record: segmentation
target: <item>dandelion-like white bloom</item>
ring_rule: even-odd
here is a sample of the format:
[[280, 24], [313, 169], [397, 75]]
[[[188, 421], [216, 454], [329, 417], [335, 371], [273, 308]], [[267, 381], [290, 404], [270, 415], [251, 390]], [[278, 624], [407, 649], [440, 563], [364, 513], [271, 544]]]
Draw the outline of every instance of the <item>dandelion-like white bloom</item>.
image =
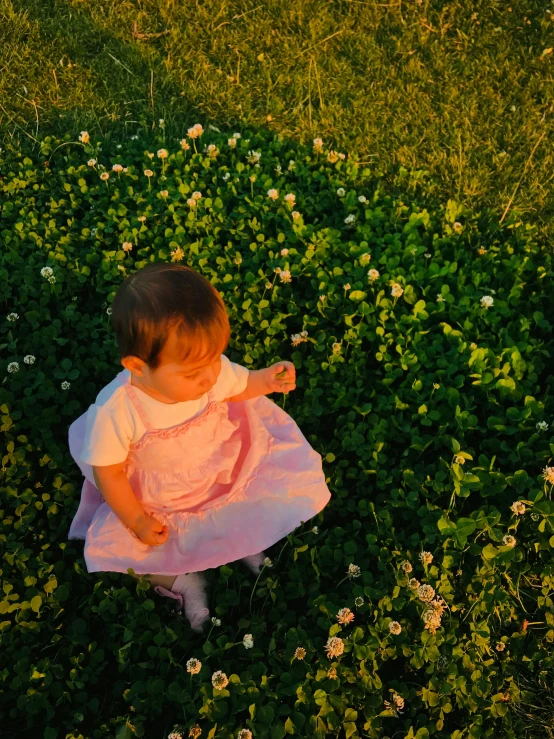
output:
[[179, 141], [179, 142], [182, 149], [184, 151], [190, 150], [190, 146], [186, 140], [185, 138], [184, 138]]
[[419, 558], [423, 565], [427, 565], [431, 563], [433, 559], [433, 554], [427, 551], [423, 551], [419, 554]]
[[278, 198], [278, 190], [276, 189], [269, 189], [267, 193], [268, 197], [273, 200], [277, 200]]
[[96, 159], [92, 158], [88, 160], [87, 163], [88, 166], [93, 167], [96, 165], [97, 161]]
[[344, 188], [341, 187], [337, 189], [336, 194], [340, 197], [344, 197], [345, 193], [345, 192]]
[[541, 421], [536, 424], [536, 429], [540, 431], [544, 431], [548, 430], [549, 426], [549, 424], [543, 421]]
[[428, 259], [432, 257], [431, 253], [427, 252], [424, 255], [425, 258]]
[[194, 191], [191, 196], [193, 200], [199, 201], [202, 197], [202, 193], [198, 191]]
[[24, 363], [31, 365], [35, 363], [36, 359], [34, 355], [29, 355], [31, 354], [24, 356]]
[[339, 624], [346, 625], [350, 623], [354, 620], [354, 615], [349, 608], [343, 608], [338, 611], [336, 618]]
[[290, 283], [292, 279], [291, 274], [289, 270], [282, 270], [279, 274], [279, 275], [281, 282], [286, 283]]
[[204, 130], [201, 124], [198, 123], [188, 129], [187, 133], [190, 138], [194, 139], [198, 138], [203, 134]]
[[481, 297], [480, 302], [481, 306], [487, 309], [493, 305], [494, 301], [493, 297], [489, 295], [486, 295]]
[[359, 259], [361, 266], [365, 266], [370, 262], [371, 258], [371, 254], [367, 252], [364, 252], [359, 258]]
[[436, 298], [437, 302], [442, 303], [445, 301], [444, 296], [441, 294], [437, 294]]
[[514, 536], [510, 535], [505, 535], [502, 540], [504, 545], [510, 547], [514, 547], [516, 544], [516, 540]]
[[19, 319], [19, 315], [17, 313], [13, 312], [7, 315], [7, 321], [12, 322], [14, 322], [18, 320]]
[[271, 559], [268, 557], [267, 556], [264, 560], [264, 566], [267, 567], [273, 567], [273, 563]]
[[313, 526], [311, 532], [317, 535], [319, 532], [318, 526]]
[[435, 595], [435, 590], [431, 586], [427, 584], [423, 584], [418, 587], [417, 592], [419, 599], [424, 602], [428, 602], [432, 601]]
[[81, 131], [79, 138], [79, 142], [80, 141], [85, 144], [89, 143], [90, 139], [89, 133], [86, 131]]
[[350, 579], [355, 578], [361, 576], [361, 570], [359, 566], [354, 564], [350, 564], [348, 568], [347, 574]]
[[344, 223], [348, 225], [350, 225], [354, 223], [356, 219], [356, 218], [355, 214], [350, 214], [344, 219]]
[[406, 573], [411, 573], [413, 569], [413, 568], [412, 564], [408, 561], [406, 560], [401, 563], [401, 569]]
[[228, 685], [229, 681], [226, 674], [220, 670], [217, 671], [212, 674], [212, 683], [213, 687], [220, 690], [225, 688]]
[[187, 672], [193, 674], [197, 674], [200, 672], [202, 664], [197, 658], [191, 658], [187, 661], [186, 666]]
[[295, 658], [299, 660], [303, 660], [305, 658], [306, 654], [306, 650], [302, 647], [299, 647], [295, 650], [294, 657]]
[[48, 277], [48, 282], [52, 284], [53, 284], [57, 281], [56, 280], [55, 276], [51, 275], [53, 276]]
[[241, 134], [236, 132], [234, 133], [233, 134], [233, 138], [238, 139], [242, 138], [241, 137]]
[[313, 141], [313, 147], [316, 152], [317, 152], [321, 151], [323, 146], [323, 142], [321, 138], [315, 138]]
[[496, 651], [501, 652], [505, 650], [506, 646], [506, 645], [504, 642], [500, 641], [498, 641], [495, 647]]
[[393, 283], [392, 286], [391, 293], [392, 297], [401, 297], [404, 291], [402, 287], [397, 283]]
[[248, 649], [253, 648], [254, 644], [253, 638], [252, 634], [246, 634], [243, 638], [243, 644], [246, 649]]
[[379, 278], [380, 274], [378, 270], [376, 269], [371, 269], [368, 271], [368, 275], [369, 281], [373, 282], [377, 280]]
[[237, 739], [252, 739], [253, 736], [251, 730], [247, 729], [244, 729], [240, 730], [237, 736]]
[[174, 728], [168, 736], [168, 739], [183, 739], [183, 734], [176, 728]]
[[230, 178], [230, 174], [229, 172], [225, 172], [222, 176], [222, 178], [225, 182], [226, 181]]
[[543, 476], [545, 480], [551, 484], [554, 484], [554, 467], [546, 467], [543, 471]]
[[296, 197], [294, 193], [287, 193], [284, 197], [284, 201], [292, 207], [294, 207], [296, 199]]
[[521, 501], [516, 501], [511, 505], [511, 510], [517, 515], [522, 515], [526, 512], [526, 508], [525, 504]]
[[112, 166], [112, 170], [119, 173], [119, 172], [123, 171], [123, 165], [117, 163]]
[[289, 252], [290, 251], [286, 248], [283, 248], [280, 253], [282, 257], [283, 256], [287, 256]]
[[61, 389], [64, 390], [68, 390], [70, 387], [70, 383], [67, 381], [65, 381], [61, 383]]
[[456, 455], [454, 459], [454, 462], [457, 464], [461, 465], [465, 464], [465, 459], [464, 457], [460, 455]]
[[167, 190], [163, 190], [161, 191], [160, 192], [160, 196], [162, 196], [164, 198], [168, 197], [168, 193], [169, 194]]
[[236, 137], [232, 137], [228, 139], [228, 144], [231, 148], [235, 148], [237, 143], [237, 141]]
[[408, 583], [409, 588], [411, 589], [415, 589], [419, 588], [420, 584], [418, 580], [415, 578], [411, 578]]
[[341, 343], [337, 342], [336, 342], [332, 344], [332, 348], [333, 354], [340, 354], [341, 350]]
[[297, 211], [293, 211], [291, 215], [292, 215], [293, 221], [294, 221], [298, 220], [301, 216], [301, 213]]
[[143, 174], [149, 178], [153, 176], [154, 174], [154, 172], [153, 171], [149, 169], [145, 169]]
[[363, 204], [367, 203], [367, 199], [366, 196], [362, 195], [358, 197], [358, 201]]
[[247, 161], [252, 164], [256, 164], [260, 162], [261, 156], [261, 152], [253, 151], [251, 149], [248, 153]]
[[201, 736], [202, 731], [199, 725], [192, 726], [189, 732], [189, 737], [193, 739], [199, 739], [197, 738]]
[[209, 157], [214, 158], [218, 157], [219, 151], [214, 143], [207, 146], [207, 152], [209, 156]]
[[364, 598], [360, 596], [357, 596], [354, 601], [355, 606], [358, 608], [364, 605]]
[[124, 242], [122, 246], [123, 251], [127, 252], [132, 250], [133, 246], [132, 242]]
[[10, 362], [7, 367], [8, 374], [9, 373], [14, 373], [19, 371], [20, 367], [18, 362]]
[[328, 639], [327, 643], [324, 648], [327, 652], [328, 658], [332, 658], [340, 656], [344, 651], [344, 643], [342, 639], [338, 637], [334, 636]]
[[107, 314], [110, 315], [112, 314], [112, 308], [111, 306], [107, 308], [106, 311]]
[[453, 225], [453, 230], [457, 233], [461, 233], [463, 229], [463, 227], [461, 223], [459, 222], [455, 222]]
[[212, 624], [216, 626], [220, 626], [221, 624], [221, 620], [216, 617], [212, 617], [211, 620]]
[[389, 630], [391, 634], [396, 635], [400, 634], [402, 630], [402, 628], [399, 622], [395, 621], [391, 621], [389, 625]]
[[108, 180], [110, 175], [109, 174], [108, 172], [102, 172], [100, 175], [100, 179], [104, 181], [106, 181]]

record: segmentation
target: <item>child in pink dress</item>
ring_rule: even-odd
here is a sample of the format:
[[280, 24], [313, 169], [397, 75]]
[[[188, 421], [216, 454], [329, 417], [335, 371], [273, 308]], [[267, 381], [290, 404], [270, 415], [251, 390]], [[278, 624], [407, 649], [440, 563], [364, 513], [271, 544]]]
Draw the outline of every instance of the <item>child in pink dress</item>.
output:
[[118, 290], [111, 309], [123, 370], [99, 393], [94, 404], [69, 427], [69, 451], [85, 476], [80, 504], [69, 531], [69, 539], [85, 539], [84, 555], [88, 571], [133, 572], [147, 576], [158, 593], [176, 599], [197, 632], [209, 616], [203, 571], [240, 559], [256, 574], [265, 560], [264, 551], [322, 510], [331, 498], [322, 469], [321, 456], [312, 448], [292, 418], [265, 396], [272, 392], [286, 393], [295, 388], [295, 367], [286, 360], [256, 372], [232, 363], [222, 353], [229, 341], [230, 327], [222, 297], [207, 279], [188, 266], [160, 263], [149, 265], [126, 279]]

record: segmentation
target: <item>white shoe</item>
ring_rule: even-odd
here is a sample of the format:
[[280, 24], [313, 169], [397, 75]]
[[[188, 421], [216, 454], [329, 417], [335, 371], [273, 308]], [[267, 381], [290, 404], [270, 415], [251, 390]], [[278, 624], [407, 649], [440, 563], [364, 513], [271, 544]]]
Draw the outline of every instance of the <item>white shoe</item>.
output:
[[257, 576], [260, 572], [261, 568], [265, 562], [266, 556], [265, 552], [260, 552], [260, 553], [248, 556], [240, 560]]

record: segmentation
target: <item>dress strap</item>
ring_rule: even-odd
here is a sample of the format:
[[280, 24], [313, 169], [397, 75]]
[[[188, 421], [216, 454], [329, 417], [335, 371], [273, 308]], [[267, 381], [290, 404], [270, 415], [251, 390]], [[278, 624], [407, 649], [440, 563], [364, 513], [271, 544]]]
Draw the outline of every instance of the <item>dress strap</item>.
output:
[[124, 386], [127, 393], [141, 420], [147, 431], [149, 431], [154, 428], [150, 422], [148, 417], [139, 399], [134, 387], [132, 386], [129, 378], [125, 383]]

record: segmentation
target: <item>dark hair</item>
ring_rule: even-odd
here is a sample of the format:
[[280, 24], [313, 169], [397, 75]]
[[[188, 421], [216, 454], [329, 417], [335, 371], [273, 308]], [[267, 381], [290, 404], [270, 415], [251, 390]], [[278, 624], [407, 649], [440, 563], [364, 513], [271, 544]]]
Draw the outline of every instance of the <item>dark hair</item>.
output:
[[[182, 360], [194, 362], [214, 357], [223, 352], [230, 338], [230, 326], [225, 306], [219, 293], [205, 277], [190, 267], [171, 263], [156, 263], [148, 265], [126, 278], [117, 291], [112, 307], [112, 319], [121, 358], [132, 355], [141, 358], [153, 371], [159, 366], [161, 353], [172, 331], [176, 330], [182, 342]], [[200, 357], [200, 348], [207, 345], [207, 351]]]

